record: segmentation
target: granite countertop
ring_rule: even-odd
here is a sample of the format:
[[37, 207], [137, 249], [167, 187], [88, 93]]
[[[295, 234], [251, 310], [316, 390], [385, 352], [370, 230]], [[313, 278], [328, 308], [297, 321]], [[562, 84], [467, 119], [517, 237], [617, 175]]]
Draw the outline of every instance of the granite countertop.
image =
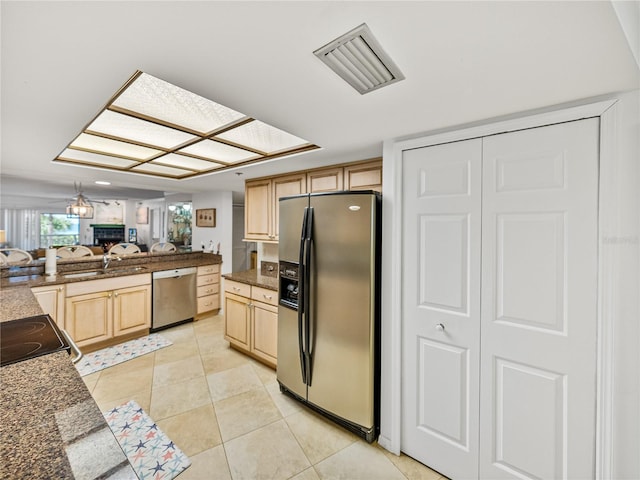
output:
[[[113, 259], [107, 269], [102, 270], [102, 256], [80, 258], [73, 261], [66, 260], [58, 263], [58, 274], [51, 276], [44, 275], [44, 262], [36, 262], [30, 265], [6, 267], [1, 269], [0, 287], [4, 288], [20, 285], [34, 287], [78, 282], [129, 275], [151, 273], [165, 270], [222, 263], [222, 257], [216, 254], [200, 252], [190, 252], [186, 253], [169, 253], [148, 255], [147, 253], [120, 256], [121, 260]], [[69, 277], [64, 275], [87, 270], [99, 270], [99, 274], [83, 277]]]
[[[57, 352], [5, 366], [0, 368], [0, 477], [15, 479], [50, 478], [81, 479], [108, 478], [137, 478], [134, 472], [86, 386], [66, 352]], [[8, 321], [42, 313], [37, 301], [27, 286], [0, 290], [0, 321]]]
[[278, 290], [278, 285], [277, 270], [274, 277], [272, 271], [267, 272], [260, 269], [245, 270], [247, 271], [234, 272], [222, 275], [223, 278], [243, 283], [268, 289], [276, 291]]

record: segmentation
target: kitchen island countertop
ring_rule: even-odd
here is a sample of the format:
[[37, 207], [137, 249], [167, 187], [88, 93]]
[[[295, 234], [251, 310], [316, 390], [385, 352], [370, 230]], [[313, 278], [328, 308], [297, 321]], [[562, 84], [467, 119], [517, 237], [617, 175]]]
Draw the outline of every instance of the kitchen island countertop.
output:
[[[15, 479], [49, 478], [82, 479], [105, 478], [137, 478], [133, 470], [86, 386], [66, 352], [58, 352], [0, 367], [0, 477]], [[7, 321], [43, 313], [36, 299], [27, 286], [0, 290], [0, 321]]]

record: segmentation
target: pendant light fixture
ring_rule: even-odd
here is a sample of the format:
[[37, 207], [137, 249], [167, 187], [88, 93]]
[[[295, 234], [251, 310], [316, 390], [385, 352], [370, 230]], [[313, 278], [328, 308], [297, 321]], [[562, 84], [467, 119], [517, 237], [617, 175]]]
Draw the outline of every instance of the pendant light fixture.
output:
[[82, 188], [81, 183], [77, 185], [74, 181], [74, 186], [76, 190], [75, 202], [67, 206], [66, 210], [67, 216], [83, 218], [93, 218], [94, 211], [94, 207], [89, 201], [82, 193]]

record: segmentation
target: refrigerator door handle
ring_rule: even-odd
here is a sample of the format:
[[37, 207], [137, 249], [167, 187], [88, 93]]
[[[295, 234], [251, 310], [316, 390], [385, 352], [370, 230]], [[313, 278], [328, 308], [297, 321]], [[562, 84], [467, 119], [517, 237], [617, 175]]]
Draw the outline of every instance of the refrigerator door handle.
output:
[[304, 282], [305, 286], [304, 306], [305, 310], [305, 347], [306, 384], [311, 387], [312, 375], [312, 355], [311, 332], [312, 324], [313, 320], [312, 309], [310, 305], [311, 276], [312, 270], [311, 264], [312, 260], [313, 234], [313, 225], [314, 209], [310, 206], [307, 221], [307, 229], [305, 255]]
[[308, 212], [308, 207], [305, 207], [303, 216], [299, 252], [299, 297], [302, 301], [298, 303], [298, 308], [297, 312], [298, 318], [298, 341], [300, 365], [303, 383], [307, 383], [306, 367], [305, 362], [304, 333], [304, 324], [303, 320], [305, 311], [305, 298], [306, 290], [304, 273], [306, 269], [304, 264], [307, 232]]

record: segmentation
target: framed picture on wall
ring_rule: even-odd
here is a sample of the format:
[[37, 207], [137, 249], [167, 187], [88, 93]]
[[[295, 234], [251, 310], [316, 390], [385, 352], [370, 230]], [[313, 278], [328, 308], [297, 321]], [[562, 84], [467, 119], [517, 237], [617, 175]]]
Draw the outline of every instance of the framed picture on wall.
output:
[[216, 209], [196, 209], [196, 227], [216, 227]]
[[147, 207], [138, 207], [136, 210], [136, 223], [139, 224], [148, 224], [149, 220], [148, 221], [148, 216], [149, 208]]

